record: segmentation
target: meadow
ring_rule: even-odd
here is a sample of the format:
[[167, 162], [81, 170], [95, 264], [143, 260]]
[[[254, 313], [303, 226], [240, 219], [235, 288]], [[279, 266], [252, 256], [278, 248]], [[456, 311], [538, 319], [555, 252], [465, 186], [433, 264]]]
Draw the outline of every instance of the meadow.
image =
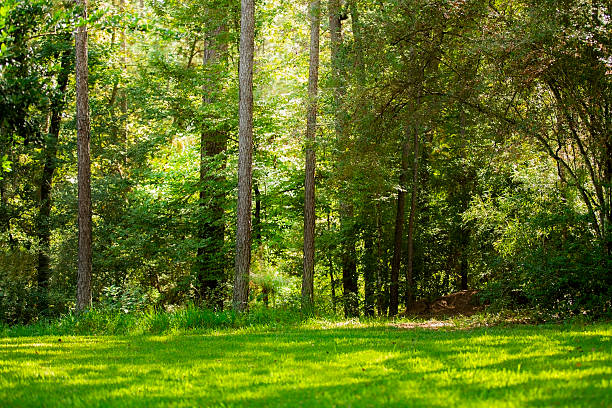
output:
[[361, 323], [357, 321], [334, 322], [310, 320], [284, 327], [267, 325], [189, 330], [170, 330], [161, 334], [93, 335], [52, 335], [34, 336], [6, 329], [0, 341], [0, 399], [2, 407], [209, 407], [379, 407], [383, 406], [428, 407], [468, 406], [473, 407], [612, 407], [612, 323], [573, 323], [530, 325], [507, 324], [490, 327], [471, 327], [407, 328], [386, 322]]

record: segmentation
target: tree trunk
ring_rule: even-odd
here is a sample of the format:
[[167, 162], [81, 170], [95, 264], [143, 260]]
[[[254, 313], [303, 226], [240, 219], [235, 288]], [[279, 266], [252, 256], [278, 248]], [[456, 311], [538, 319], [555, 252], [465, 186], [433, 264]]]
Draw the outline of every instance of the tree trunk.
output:
[[395, 225], [394, 244], [394, 250], [391, 267], [390, 288], [389, 311], [389, 316], [394, 316], [398, 314], [399, 300], [399, 276], [402, 254], [402, 243], [404, 222], [405, 210], [405, 201], [408, 166], [408, 158], [409, 146], [407, 140], [402, 146], [401, 170], [399, 180], [400, 187], [397, 194], [397, 208]]
[[252, 163], [253, 133], [253, 68], [254, 46], [254, 0], [241, 0], [241, 22], [240, 45], [239, 80], [240, 97], [239, 108], [239, 150], [237, 215], [235, 276], [233, 300], [233, 306], [236, 311], [245, 311], [248, 303], [248, 290], [250, 270], [251, 250]]
[[[200, 245], [197, 252], [197, 259], [198, 295], [199, 301], [222, 310], [223, 306], [223, 299], [217, 292], [225, 278], [225, 265], [223, 253], [225, 228], [223, 201], [225, 193], [203, 188], [199, 194], [201, 210], [208, 213], [201, 215], [199, 231]], [[224, 165], [222, 164], [220, 169], [211, 167], [209, 161], [226, 150], [226, 137], [223, 132], [213, 131], [203, 131], [201, 138], [201, 158], [200, 179], [202, 187], [207, 183], [223, 183], [223, 177], [218, 175]]]
[[61, 55], [61, 66], [57, 81], [56, 93], [51, 98], [51, 118], [44, 151], [45, 161], [41, 179], [40, 196], [40, 204], [37, 229], [40, 248], [38, 252], [37, 280], [38, 290], [38, 309], [41, 314], [46, 314], [48, 307], [48, 283], [50, 272], [50, 259], [49, 255], [50, 245], [50, 216], [52, 205], [52, 199], [51, 194], [53, 177], [57, 166], [57, 146], [61, 125], [61, 114], [65, 105], [65, 97], [69, 74], [70, 64], [70, 51], [65, 50]]
[[[120, 139], [122, 164], [125, 168], [127, 164], [127, 112], [128, 106], [127, 91], [124, 83], [122, 85], [120, 92], [120, 100], [121, 122]], [[121, 64], [124, 77], [127, 73], [127, 55], [126, 32], [124, 27], [121, 32]], [[121, 13], [125, 13], [125, 0], [120, 0], [120, 7]]]
[[406, 292], [405, 301], [406, 309], [409, 310], [414, 301], [413, 269], [414, 259], [414, 228], [416, 212], [416, 203], [418, 191], [418, 174], [419, 152], [419, 133], [418, 128], [414, 128], [414, 144], [413, 175], [411, 191], [411, 202], [408, 229], [408, 253], [406, 279]]
[[[342, 242], [342, 269], [344, 308], [345, 316], [352, 317], [359, 315], [358, 302], [358, 293], [355, 254], [355, 241], [352, 228], [346, 228], [352, 222], [353, 206], [350, 201], [343, 198], [340, 204], [340, 215]], [[330, 0], [328, 5], [332, 70], [334, 93], [335, 115], [335, 130], [337, 143], [343, 142], [344, 136], [344, 126], [345, 116], [341, 107], [343, 94], [343, 75], [341, 67], [340, 54], [342, 42], [341, 17], [341, 5], [339, 0]]]
[[[79, 231], [78, 246], [77, 302], [76, 307], [79, 312], [91, 306], [92, 296], [91, 289], [92, 267], [92, 220], [91, 197], [90, 130], [88, 83], [87, 26], [83, 24], [77, 28], [75, 37], [76, 65], [76, 80], [77, 136], [78, 162], [78, 225]], [[81, 17], [86, 21], [88, 0], [74, 0], [81, 9]]]
[[[210, 128], [204, 120], [202, 128], [200, 144], [200, 183], [201, 189], [199, 194], [201, 214], [199, 224], [199, 232], [200, 246], [198, 247], [196, 267], [198, 291], [198, 299], [201, 303], [219, 310], [223, 310], [223, 298], [218, 292], [225, 277], [224, 241], [225, 229], [225, 224], [223, 203], [225, 196], [225, 191], [220, 191], [218, 186], [222, 186], [224, 182], [222, 171], [225, 167], [225, 158], [219, 166], [218, 161], [220, 155], [226, 150], [227, 142], [227, 135], [222, 131]], [[219, 62], [219, 52], [224, 50], [216, 41], [206, 39], [204, 45], [202, 63], [204, 67]], [[214, 103], [212, 84], [212, 80], [207, 80], [203, 86], [203, 96], [202, 101], [205, 106]], [[220, 27], [213, 33], [213, 37], [218, 36], [224, 27]]]
[[382, 212], [380, 202], [377, 202], [376, 207], [376, 236], [377, 262], [376, 266], [378, 274], [376, 274], [377, 284], [377, 308], [379, 317], [387, 314], [388, 304], [388, 293], [387, 289], [388, 279], [388, 268], [386, 267], [386, 263], [383, 257], [383, 233]]
[[353, 219], [353, 208], [352, 203], [343, 203], [341, 211], [341, 228], [343, 237], [342, 248], [342, 266], [343, 288], [344, 312], [346, 317], [359, 317], [359, 305], [358, 282], [354, 232]]
[[[334, 274], [333, 261], [330, 247], [327, 252], [328, 262], [328, 267], [330, 279], [331, 291], [331, 297], [333, 312], [335, 314], [337, 309], [336, 284]], [[331, 232], [331, 208], [327, 215], [327, 224], [328, 232]]]
[[261, 204], [261, 193], [259, 187], [258, 179], [254, 179], [253, 184], [253, 190], [255, 198], [255, 209], [254, 216], [253, 229], [255, 236], [255, 246], [258, 247], [262, 244], [262, 227]]
[[376, 255], [373, 240], [373, 232], [371, 227], [368, 223], [368, 229], [365, 233], [364, 244], [364, 255], [365, 259], [364, 266], [364, 284], [365, 288], [364, 305], [364, 315], [369, 317], [374, 316], [375, 305], [376, 301]]
[[316, 135], [317, 103], [318, 83], [319, 51], [320, 0], [313, 0], [310, 5], [310, 18], [311, 22], [310, 43], [309, 79], [308, 88], [308, 107], [305, 146], [306, 159], [305, 164], [305, 192], [304, 215], [304, 247], [302, 293], [302, 309], [309, 314], [314, 310], [314, 278], [315, 256], [315, 170], [316, 160], [314, 143]]

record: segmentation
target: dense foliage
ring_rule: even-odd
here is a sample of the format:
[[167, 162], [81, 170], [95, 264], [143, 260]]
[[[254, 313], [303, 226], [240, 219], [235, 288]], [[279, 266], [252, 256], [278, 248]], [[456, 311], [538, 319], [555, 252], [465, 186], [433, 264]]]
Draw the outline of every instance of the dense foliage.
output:
[[[482, 299], [500, 308], [528, 307], [539, 312], [563, 315], [610, 313], [612, 294], [612, 5], [603, 1], [365, 0], [322, 3], [320, 87], [316, 141], [316, 230], [315, 301], [317, 310], [350, 315], [387, 315], [460, 289], [481, 289]], [[89, 4], [89, 79], [92, 128], [93, 302], [104, 309], [132, 311], [194, 304], [220, 310], [229, 305], [233, 270], [238, 144], [238, 40], [241, 4], [233, 0], [94, 0]], [[75, 306], [77, 247], [76, 141], [73, 28], [82, 23], [72, 3], [58, 0], [3, 0], [0, 11], [0, 323], [26, 323], [70, 312]], [[249, 302], [272, 307], [299, 307], [302, 258], [304, 160], [308, 66], [308, 5], [304, 2], [258, 1], [256, 18], [252, 271]], [[330, 41], [330, 21], [340, 24], [340, 40]]]

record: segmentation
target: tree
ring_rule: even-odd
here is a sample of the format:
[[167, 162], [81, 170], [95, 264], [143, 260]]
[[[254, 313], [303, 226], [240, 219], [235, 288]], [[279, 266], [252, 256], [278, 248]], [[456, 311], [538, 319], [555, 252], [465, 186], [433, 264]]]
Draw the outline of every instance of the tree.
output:
[[[223, 300], [218, 292], [224, 278], [225, 265], [223, 252], [225, 229], [224, 209], [223, 205], [225, 194], [223, 190], [224, 182], [222, 171], [225, 165], [225, 160], [220, 157], [227, 148], [227, 134], [222, 130], [214, 127], [208, 115], [202, 126], [200, 141], [200, 181], [201, 189], [199, 195], [201, 210], [210, 209], [209, 213], [200, 214], [199, 227], [199, 234], [200, 244], [198, 248], [196, 265], [197, 271], [198, 299], [219, 309], [223, 309]], [[215, 102], [214, 77], [215, 66], [228, 46], [220, 38], [225, 31], [225, 27], [222, 23], [216, 30], [205, 36], [202, 63], [205, 68], [209, 68], [207, 73], [208, 77], [203, 86], [203, 105], [209, 108]]]
[[391, 267], [389, 309], [389, 316], [394, 316], [398, 314], [399, 300], [399, 274], [402, 255], [402, 246], [405, 210], [406, 183], [408, 168], [408, 162], [409, 146], [406, 140], [402, 145], [401, 170], [399, 180], [399, 188], [397, 194], [397, 209], [395, 222], [394, 247], [392, 262]]
[[241, 0], [241, 19], [239, 77], [240, 98], [239, 107], [239, 148], [238, 183], [235, 277], [233, 299], [233, 306], [236, 311], [245, 311], [248, 303], [248, 290], [250, 270], [251, 249], [252, 163], [253, 139], [253, 70], [254, 48], [254, 0]]
[[52, 187], [53, 179], [57, 166], [57, 148], [61, 125], [61, 117], [65, 103], [69, 72], [72, 62], [72, 54], [70, 49], [64, 49], [59, 53], [60, 69], [57, 78], [57, 87], [51, 98], [49, 130], [45, 138], [44, 156], [44, 165], [40, 182], [40, 204], [37, 229], [40, 247], [38, 255], [37, 280], [39, 295], [38, 309], [42, 313], [47, 313], [48, 303], [48, 295], [50, 272], [50, 253], [51, 229]]
[[305, 181], [304, 224], [304, 248], [302, 294], [302, 307], [307, 311], [312, 311], [314, 307], [314, 277], [315, 255], [315, 150], [314, 144], [316, 133], [317, 105], [318, 70], [319, 66], [319, 34], [320, 0], [313, 0], [310, 5], [310, 18], [311, 22], [310, 35], [310, 59], [309, 68], [307, 125], [305, 142], [306, 148]]
[[92, 220], [91, 197], [90, 131], [89, 103], [88, 90], [87, 19], [88, 0], [74, 0], [81, 9], [81, 18], [76, 29], [75, 40], [76, 58], [75, 62], [76, 76], [77, 137], [78, 161], [78, 222], [79, 232], [77, 294], [77, 310], [83, 310], [91, 305], [92, 297], [91, 288], [92, 266]]
[[[339, 206], [341, 230], [340, 234], [343, 292], [344, 314], [349, 317], [359, 316], [359, 299], [355, 243], [354, 218], [354, 210], [352, 201], [345, 188], [342, 188], [344, 196], [340, 198]], [[338, 149], [343, 150], [341, 145], [347, 142], [346, 114], [343, 107], [345, 92], [345, 75], [342, 58], [342, 21], [346, 18], [341, 9], [340, 0], [330, 0], [328, 4], [330, 35], [330, 44], [332, 80], [334, 99], [334, 128]]]

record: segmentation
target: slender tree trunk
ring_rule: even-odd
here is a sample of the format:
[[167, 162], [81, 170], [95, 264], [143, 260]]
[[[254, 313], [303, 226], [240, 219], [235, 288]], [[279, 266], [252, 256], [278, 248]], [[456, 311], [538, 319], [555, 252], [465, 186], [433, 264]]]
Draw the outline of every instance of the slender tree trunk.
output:
[[[460, 261], [460, 290], [468, 290], [468, 266], [469, 268], [467, 252], [469, 241], [470, 232], [468, 228], [462, 226], [460, 229], [461, 236], [459, 241], [461, 246]], [[468, 180], [470, 179], [469, 174], [467, 174], [460, 187], [461, 213], [465, 212], [469, 205], [470, 190], [468, 190], [469, 186]], [[466, 134], [466, 120], [464, 111], [461, 107], [460, 112], [460, 134], [463, 142], [462, 153], [465, 149], [465, 145], [467, 141]]]
[[314, 278], [315, 256], [315, 166], [316, 162], [314, 141], [316, 136], [317, 102], [318, 84], [319, 50], [320, 0], [313, 0], [310, 5], [311, 30], [310, 35], [310, 56], [308, 94], [308, 107], [305, 146], [306, 159], [305, 164], [305, 192], [304, 215], [304, 247], [302, 293], [302, 309], [308, 313], [314, 311]]
[[[603, 207], [601, 211], [604, 213], [604, 218], [605, 222], [603, 228], [604, 245], [606, 245], [604, 249], [608, 257], [612, 256], [612, 136], [608, 135], [607, 139], [604, 143], [604, 153], [606, 158], [604, 165], [604, 177], [603, 175], [604, 184], [605, 198]], [[610, 116], [609, 112], [606, 117]]]
[[337, 300], [335, 287], [336, 285], [334, 274], [333, 262], [331, 254], [328, 253], [328, 268], [330, 280], [331, 290], [331, 296], [333, 312], [335, 314], [337, 310]]
[[[197, 266], [198, 287], [199, 291], [198, 298], [209, 306], [213, 306], [221, 311], [223, 307], [223, 299], [217, 292], [225, 278], [225, 265], [223, 252], [225, 231], [225, 225], [223, 203], [225, 192], [203, 187], [200, 191], [200, 204], [202, 211], [207, 213], [201, 215], [199, 231], [199, 237], [202, 242], [198, 248], [197, 255], [198, 259]], [[203, 131], [201, 138], [201, 156], [200, 179], [202, 186], [213, 183], [218, 185], [223, 183], [223, 177], [218, 175], [225, 165], [221, 164], [220, 168], [214, 167], [216, 156], [223, 153], [226, 148], [226, 137], [223, 132], [215, 131]]]
[[[128, 106], [127, 91], [124, 83], [122, 85], [120, 92], [120, 100], [121, 122], [120, 139], [122, 164], [124, 168], [127, 164], [127, 112]], [[121, 67], [124, 77], [127, 73], [127, 53], [126, 32], [124, 27], [121, 32]], [[120, 0], [120, 7], [121, 13], [125, 13], [125, 0]]]
[[[83, 24], [77, 28], [75, 37], [76, 61], [76, 91], [77, 125], [78, 173], [78, 222], [79, 234], [77, 290], [77, 310], [82, 311], [91, 305], [92, 297], [91, 289], [92, 267], [92, 220], [91, 197], [90, 130], [88, 82], [87, 26]], [[88, 0], [75, 0], [82, 10], [81, 17], [86, 21]]]
[[262, 232], [261, 197], [261, 192], [259, 188], [259, 184], [257, 179], [254, 179], [253, 184], [253, 190], [255, 198], [255, 207], [254, 218], [253, 229], [255, 236], [255, 244], [258, 248], [262, 243]]
[[387, 282], [388, 280], [388, 268], [386, 268], [385, 261], [383, 258], [383, 234], [382, 213], [380, 203], [377, 201], [376, 208], [376, 238], [377, 261], [376, 265], [377, 271], [376, 277], [377, 281], [377, 309], [379, 317], [387, 314], [388, 300]]
[[365, 294], [364, 299], [364, 316], [374, 316], [374, 313], [376, 301], [376, 255], [373, 240], [374, 235], [370, 225], [368, 222], [368, 229], [365, 234], [364, 243], [364, 255], [365, 259], [364, 266], [364, 290]]
[[[346, 227], [352, 224], [353, 206], [349, 199], [342, 198], [340, 205], [340, 216], [342, 240], [342, 271], [344, 310], [346, 317], [359, 316], [359, 305], [355, 253], [355, 239], [353, 235], [353, 228]], [[335, 110], [335, 125], [336, 139], [339, 144], [344, 142], [345, 134], [345, 115], [341, 106], [344, 92], [342, 65], [340, 52], [342, 44], [341, 5], [339, 0], [330, 0], [328, 4], [330, 38]]]
[[233, 304], [235, 310], [242, 311], [246, 310], [248, 302], [248, 290], [250, 270], [251, 249], [252, 163], [253, 129], [253, 69], [254, 47], [254, 0], [241, 0], [241, 22], [239, 76], [240, 101], [239, 106], [239, 149], [238, 184], [237, 217], [235, 279], [234, 285]]
[[69, 74], [70, 64], [70, 51], [65, 50], [61, 55], [61, 66], [57, 81], [56, 93], [52, 97], [50, 126], [46, 137], [45, 156], [45, 161], [41, 179], [40, 196], [40, 205], [37, 230], [40, 248], [38, 254], [37, 281], [39, 295], [38, 304], [38, 309], [41, 314], [46, 314], [48, 307], [48, 288], [50, 272], [50, 256], [49, 258], [51, 228], [50, 223], [50, 216], [52, 205], [52, 199], [51, 195], [53, 178], [57, 165], [57, 146], [61, 125], [61, 114], [65, 105], [65, 97]]
[[[336, 282], [334, 277], [334, 273], [333, 260], [331, 252], [331, 248], [327, 251], [328, 263], [328, 269], [330, 278], [331, 292], [331, 297], [333, 312], [335, 315], [337, 308], [336, 286]], [[327, 226], [328, 232], [331, 232], [331, 208], [327, 215]]]
[[399, 180], [400, 188], [397, 194], [397, 208], [395, 224], [394, 245], [394, 249], [391, 267], [390, 288], [389, 311], [389, 316], [394, 316], [398, 314], [399, 300], [399, 277], [402, 255], [402, 244], [405, 210], [405, 201], [407, 178], [409, 145], [407, 141], [402, 144], [401, 170]]
[[405, 303], [407, 311], [411, 307], [414, 301], [413, 269], [414, 259], [414, 228], [416, 212], [416, 203], [418, 192], [418, 175], [419, 153], [419, 132], [418, 128], [414, 128], [413, 169], [413, 174], [411, 190], [411, 201], [408, 228], [408, 253], [406, 279], [406, 292]]
[[354, 233], [354, 226], [352, 225], [354, 213], [352, 204], [343, 203], [341, 205], [342, 209], [341, 226], [343, 236], [342, 251], [343, 299], [344, 297], [344, 311], [346, 317], [359, 317], [359, 306], [358, 283], [355, 242]]
[[[226, 151], [227, 141], [227, 136], [224, 132], [217, 129], [212, 129], [205, 120], [202, 127], [200, 143], [200, 181], [201, 189], [199, 195], [202, 213], [199, 223], [199, 238], [201, 242], [197, 252], [197, 260], [198, 300], [208, 306], [213, 306], [218, 310], [223, 310], [223, 299], [218, 292], [221, 285], [225, 278], [225, 268], [224, 247], [225, 225], [223, 202], [225, 197], [225, 191], [219, 190], [225, 181], [221, 171], [225, 168], [225, 159], [218, 165], [219, 155]], [[224, 52], [224, 47], [220, 46], [216, 41], [207, 39], [204, 44], [202, 64], [206, 67], [219, 62], [219, 52]], [[202, 101], [205, 106], [214, 103], [213, 92], [213, 81], [208, 78], [203, 86], [203, 96]], [[213, 37], [219, 36], [224, 27], [220, 27], [213, 33]]]

